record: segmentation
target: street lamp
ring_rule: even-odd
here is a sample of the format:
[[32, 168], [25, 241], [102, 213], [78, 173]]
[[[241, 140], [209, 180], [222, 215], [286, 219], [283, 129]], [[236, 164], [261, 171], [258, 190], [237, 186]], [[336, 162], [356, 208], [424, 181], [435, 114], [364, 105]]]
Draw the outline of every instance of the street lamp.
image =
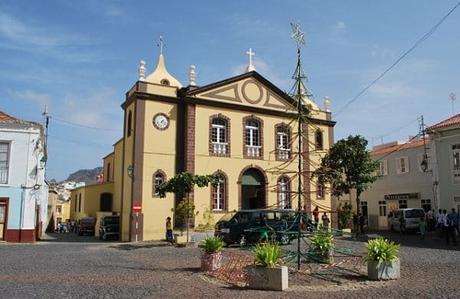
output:
[[426, 172], [428, 168], [428, 165], [427, 156], [425, 153], [423, 156], [423, 159], [420, 165], [421, 168], [423, 172]]
[[127, 170], [128, 176], [132, 178], [133, 176], [134, 167], [131, 165], [130, 164], [127, 168]]

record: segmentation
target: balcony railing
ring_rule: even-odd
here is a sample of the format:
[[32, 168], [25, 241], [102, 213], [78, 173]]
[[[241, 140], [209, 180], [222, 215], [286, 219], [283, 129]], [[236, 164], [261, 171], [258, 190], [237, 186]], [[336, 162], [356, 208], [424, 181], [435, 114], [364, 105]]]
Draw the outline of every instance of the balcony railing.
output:
[[288, 149], [278, 149], [277, 154], [279, 160], [288, 160], [290, 157], [290, 150]]
[[7, 184], [8, 182], [8, 168], [0, 168], [0, 184]]
[[212, 143], [213, 149], [213, 153], [215, 154], [224, 155], [228, 153], [228, 143]]
[[261, 146], [250, 146], [246, 145], [246, 156], [249, 157], [260, 157], [260, 152]]

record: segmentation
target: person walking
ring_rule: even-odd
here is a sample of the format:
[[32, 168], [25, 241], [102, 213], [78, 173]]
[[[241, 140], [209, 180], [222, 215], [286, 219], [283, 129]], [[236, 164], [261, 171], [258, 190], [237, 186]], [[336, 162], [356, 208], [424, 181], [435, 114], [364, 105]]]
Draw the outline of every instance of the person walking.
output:
[[434, 228], [434, 210], [429, 210], [426, 214], [426, 226], [428, 231], [432, 231]]
[[324, 214], [322, 216], [322, 224], [324, 229], [328, 230], [329, 228], [330, 219], [328, 217], [325, 211]]
[[420, 217], [419, 230], [421, 237], [422, 241], [423, 240], [425, 239], [426, 227], [426, 222], [425, 217], [421, 216], [423, 217]]
[[364, 230], [365, 218], [363, 214], [360, 214], [359, 217], [359, 226], [360, 234], [364, 234]]
[[[452, 244], [456, 246], [457, 246], [456, 234], [455, 227], [455, 218], [456, 216], [455, 209], [452, 209], [452, 212], [446, 216], [446, 230], [447, 228], [446, 235], [446, 241], [447, 245], [450, 245], [450, 241], [452, 241]], [[443, 211], [446, 212], [446, 210]]]
[[316, 229], [318, 229], [319, 219], [319, 208], [320, 207], [316, 206], [312, 213], [313, 213], [313, 219], [314, 217], [315, 225]]

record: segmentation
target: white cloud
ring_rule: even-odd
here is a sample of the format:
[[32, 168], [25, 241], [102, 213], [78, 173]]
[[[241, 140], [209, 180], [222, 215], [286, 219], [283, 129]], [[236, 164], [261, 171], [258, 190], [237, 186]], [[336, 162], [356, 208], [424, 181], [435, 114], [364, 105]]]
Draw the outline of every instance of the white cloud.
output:
[[36, 91], [31, 90], [15, 91], [11, 91], [11, 89], [8, 93], [13, 99], [33, 103], [37, 105], [39, 109], [44, 109], [45, 105], [49, 108], [51, 103], [51, 99], [50, 95], [36, 92]]
[[61, 102], [62, 108], [60, 112], [66, 120], [87, 126], [120, 129], [120, 123], [121, 109], [115, 93], [115, 90], [111, 88], [103, 88], [92, 94], [81, 94], [77, 95], [73, 94], [68, 94], [64, 96]]
[[346, 30], [346, 24], [342, 21], [337, 21], [337, 22], [334, 27], [337, 31], [342, 31]]
[[[75, 45], [89, 45], [90, 43], [89, 39], [80, 37], [75, 34], [61, 32], [41, 26], [38, 24], [27, 24], [12, 16], [5, 13], [0, 13], [0, 36], [9, 41], [10, 48], [25, 48], [26, 46], [51, 48]], [[8, 45], [4, 44], [2, 45], [6, 47]]]

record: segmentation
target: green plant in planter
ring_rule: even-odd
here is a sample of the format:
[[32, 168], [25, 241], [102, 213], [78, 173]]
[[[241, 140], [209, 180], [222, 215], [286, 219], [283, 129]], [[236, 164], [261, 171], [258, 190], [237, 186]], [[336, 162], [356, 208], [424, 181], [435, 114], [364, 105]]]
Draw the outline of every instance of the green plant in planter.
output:
[[217, 237], [208, 237], [203, 240], [201, 245], [202, 245], [206, 254], [211, 254], [219, 252], [222, 250], [224, 244], [221, 238]]
[[400, 245], [381, 237], [380, 238], [369, 240], [365, 245], [367, 250], [366, 261], [376, 261], [380, 264], [381, 263], [387, 263], [395, 261], [399, 259], [398, 252], [399, 254]]
[[326, 230], [319, 230], [315, 235], [310, 238], [311, 242], [311, 247], [312, 251], [317, 253], [321, 256], [324, 257], [328, 257], [333, 250], [335, 246], [335, 242], [332, 233]]
[[281, 256], [281, 252], [280, 248], [277, 244], [273, 243], [267, 243], [263, 244], [259, 244], [254, 247], [253, 251], [255, 258], [255, 265], [260, 267], [273, 268], [280, 264]]

